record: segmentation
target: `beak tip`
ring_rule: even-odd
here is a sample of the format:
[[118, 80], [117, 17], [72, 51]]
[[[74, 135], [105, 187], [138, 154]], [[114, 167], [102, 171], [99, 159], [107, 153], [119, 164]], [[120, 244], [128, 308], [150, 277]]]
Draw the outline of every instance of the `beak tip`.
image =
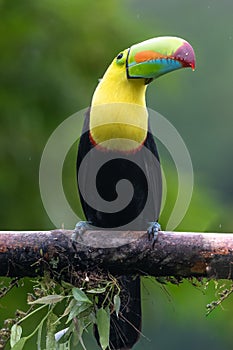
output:
[[177, 60], [181, 62], [184, 67], [191, 67], [191, 68], [194, 72], [196, 63], [194, 50], [190, 44], [186, 41], [183, 42], [183, 43], [177, 50], [174, 54], [174, 56]]
[[196, 67], [196, 63], [195, 60], [189, 63], [191, 64], [189, 65], [193, 72], [194, 70], [195, 72]]

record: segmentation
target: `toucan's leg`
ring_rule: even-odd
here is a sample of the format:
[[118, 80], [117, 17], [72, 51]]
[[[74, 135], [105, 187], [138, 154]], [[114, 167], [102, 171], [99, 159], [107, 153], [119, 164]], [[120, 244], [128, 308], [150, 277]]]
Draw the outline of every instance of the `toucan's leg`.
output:
[[158, 233], [161, 229], [161, 227], [159, 223], [157, 222], [151, 222], [150, 225], [147, 230], [148, 235], [148, 239], [151, 240], [152, 238], [152, 245], [154, 246], [155, 243], [158, 237]]
[[82, 237], [82, 236], [85, 232], [86, 231], [89, 229], [90, 229], [90, 222], [86, 221], [79, 221], [76, 225], [73, 233], [71, 237], [72, 241], [77, 241], [77, 239]]

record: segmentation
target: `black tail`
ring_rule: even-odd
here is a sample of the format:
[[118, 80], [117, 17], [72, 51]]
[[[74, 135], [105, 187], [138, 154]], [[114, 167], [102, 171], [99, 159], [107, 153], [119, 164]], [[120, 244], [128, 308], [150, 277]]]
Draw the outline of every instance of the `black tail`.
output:
[[[121, 295], [120, 293], [121, 305], [119, 315], [117, 318], [115, 311], [111, 316], [110, 327], [110, 350], [123, 350], [132, 349], [132, 348], [139, 338], [140, 334], [141, 326], [141, 309], [140, 286], [140, 277], [122, 276], [119, 279], [119, 283], [121, 286]], [[99, 344], [99, 337], [96, 327], [95, 329], [95, 336]]]

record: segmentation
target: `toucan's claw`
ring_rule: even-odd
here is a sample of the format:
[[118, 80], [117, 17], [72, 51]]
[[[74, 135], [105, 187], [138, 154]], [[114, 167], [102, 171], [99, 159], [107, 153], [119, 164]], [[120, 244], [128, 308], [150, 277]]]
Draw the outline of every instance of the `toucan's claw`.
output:
[[85, 232], [86, 231], [89, 229], [90, 229], [90, 222], [86, 221], [79, 221], [76, 225], [73, 233], [71, 237], [72, 242], [73, 241], [77, 241], [78, 239], [78, 238], [82, 240], [82, 236]]
[[148, 239], [151, 240], [152, 238], [152, 245], [154, 248], [154, 245], [158, 237], [158, 233], [161, 229], [161, 227], [159, 223], [157, 222], [151, 222], [150, 225], [147, 230], [148, 235]]

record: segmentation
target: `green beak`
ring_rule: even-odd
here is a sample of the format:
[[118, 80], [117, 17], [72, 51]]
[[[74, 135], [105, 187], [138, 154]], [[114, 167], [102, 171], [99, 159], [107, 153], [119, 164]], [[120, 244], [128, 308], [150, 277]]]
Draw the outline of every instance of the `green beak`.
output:
[[145, 78], [147, 83], [156, 78], [171, 71], [186, 67], [191, 67], [194, 71], [195, 67], [195, 54], [191, 45], [183, 39], [175, 37], [159, 37], [147, 40], [132, 46], [129, 50], [126, 64], [127, 70], [127, 75], [128, 79], [141, 78]]

